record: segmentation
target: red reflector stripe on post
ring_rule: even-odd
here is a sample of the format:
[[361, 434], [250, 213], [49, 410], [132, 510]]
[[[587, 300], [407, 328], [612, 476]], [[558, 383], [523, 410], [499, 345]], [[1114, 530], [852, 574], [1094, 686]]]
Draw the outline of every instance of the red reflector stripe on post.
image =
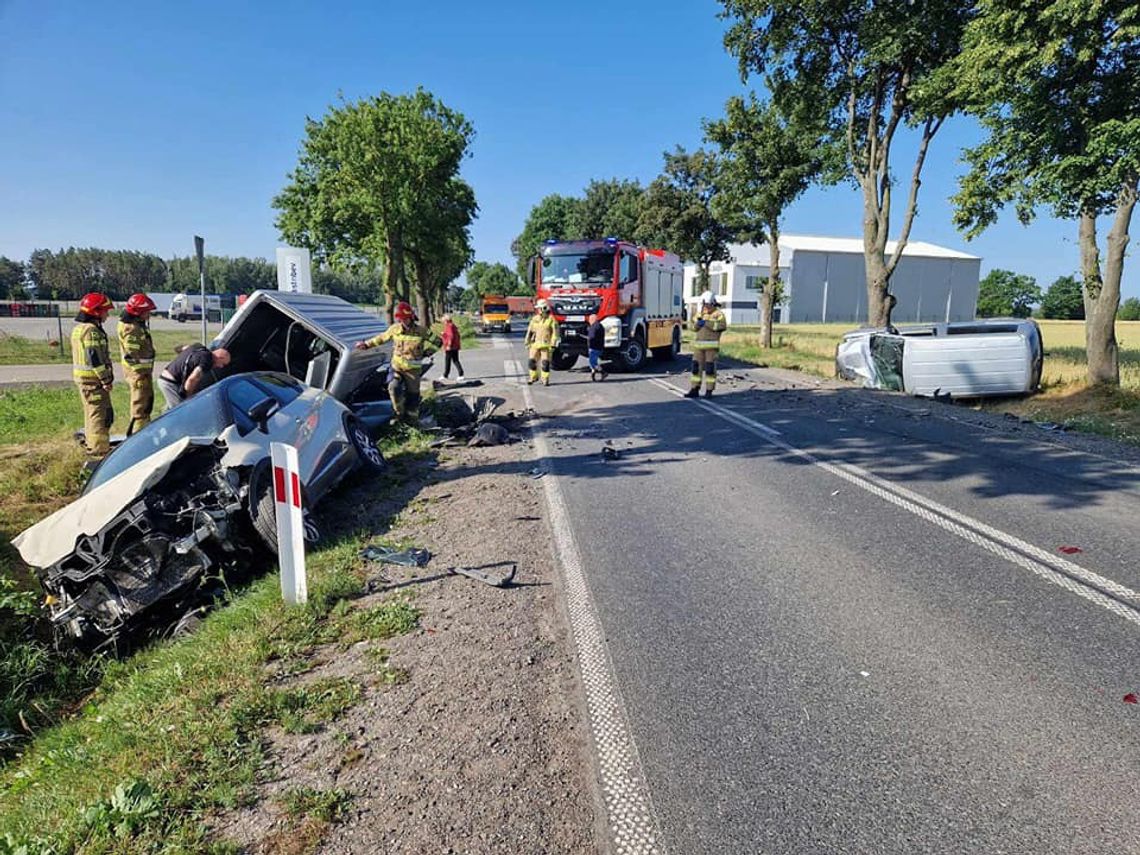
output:
[[295, 507], [300, 508], [301, 506], [301, 499], [299, 478], [297, 473], [291, 473], [292, 481], [292, 502]]
[[283, 504], [287, 501], [285, 489], [285, 470], [281, 467], [274, 467], [274, 473], [275, 495], [276, 501]]

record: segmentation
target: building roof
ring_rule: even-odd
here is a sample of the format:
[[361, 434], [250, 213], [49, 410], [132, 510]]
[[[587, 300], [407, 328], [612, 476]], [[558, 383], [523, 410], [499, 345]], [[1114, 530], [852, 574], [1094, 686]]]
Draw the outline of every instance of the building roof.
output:
[[[782, 235], [779, 239], [781, 253], [793, 254], [797, 251], [826, 252], [863, 255], [862, 238], [848, 238], [793, 235]], [[979, 260], [979, 257], [929, 243], [911, 240], [904, 249], [903, 256], [972, 260]], [[767, 266], [770, 262], [767, 243], [761, 244], [730, 244], [728, 249], [736, 264]], [[888, 240], [886, 251], [888, 255], [893, 252], [897, 242]], [[781, 266], [785, 266], [791, 260], [781, 257]]]

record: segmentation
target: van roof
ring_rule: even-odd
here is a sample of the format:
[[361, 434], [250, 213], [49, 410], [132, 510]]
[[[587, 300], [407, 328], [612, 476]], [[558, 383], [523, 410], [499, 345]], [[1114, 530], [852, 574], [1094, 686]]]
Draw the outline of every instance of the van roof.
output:
[[[254, 292], [235, 315], [235, 321], [241, 314], [251, 311], [256, 304], [266, 302], [277, 307], [287, 314], [304, 323], [317, 334], [350, 349], [355, 342], [375, 336], [387, 329], [387, 323], [377, 315], [370, 314], [359, 307], [338, 297], [327, 295], [260, 290]], [[226, 338], [226, 329], [219, 336], [219, 341]]]

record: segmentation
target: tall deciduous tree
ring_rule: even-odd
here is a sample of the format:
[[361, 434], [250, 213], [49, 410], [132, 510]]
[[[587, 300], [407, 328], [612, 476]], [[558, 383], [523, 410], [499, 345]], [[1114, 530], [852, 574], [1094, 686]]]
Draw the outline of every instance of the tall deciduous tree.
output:
[[[889, 316], [888, 284], [906, 246], [916, 211], [921, 175], [930, 143], [955, 105], [937, 72], [958, 53], [962, 31], [974, 5], [964, 0], [922, 0], [915, 2], [884, 0], [722, 0], [724, 16], [734, 21], [725, 39], [726, 48], [738, 59], [742, 79], [754, 72], [764, 75], [776, 101], [789, 116], [814, 115], [830, 123], [837, 138], [845, 144], [847, 167], [863, 194], [863, 238], [868, 297], [868, 320], [873, 326], [884, 326]], [[898, 130], [905, 125], [917, 126], [919, 138], [895, 249], [888, 258], [886, 251], [892, 214], [894, 179], [889, 161]]]
[[581, 200], [574, 210], [570, 226], [574, 237], [585, 239], [597, 239], [611, 236], [626, 240], [634, 240], [643, 190], [637, 181], [616, 179], [606, 180], [593, 180], [588, 184]]
[[478, 298], [488, 295], [516, 295], [528, 290], [523, 285], [519, 277], [513, 273], [507, 265], [498, 262], [492, 263], [477, 261], [469, 269], [467, 273], [468, 286]]
[[[1140, 8], [1134, 0], [979, 0], [979, 16], [969, 27], [962, 56], [953, 76], [972, 110], [978, 114], [989, 137], [965, 154], [970, 168], [955, 199], [957, 224], [972, 237], [996, 220], [998, 209], [1012, 202], [1022, 222], [1031, 221], [1040, 205], [1051, 209], [1056, 216], [1077, 220], [1089, 380], [1092, 384], [1119, 384], [1119, 368], [1115, 326], [1125, 254], [1140, 175]], [[1103, 266], [1097, 236], [1097, 217], [1112, 216]]]
[[713, 213], [732, 225], [740, 238], [755, 243], [767, 243], [769, 248], [769, 276], [760, 298], [761, 347], [772, 347], [773, 308], [782, 299], [779, 240], [782, 219], [788, 207], [830, 166], [834, 166], [834, 156], [826, 138], [825, 127], [797, 117], [790, 120], [782, 115], [772, 103], [760, 103], [752, 94], [748, 100], [735, 96], [726, 103], [724, 118], [706, 124], [706, 138], [720, 146], [723, 157], [719, 189], [713, 201]]
[[1075, 276], [1067, 275], [1057, 278], [1049, 287], [1043, 296], [1040, 308], [1041, 317], [1046, 319], [1079, 320], [1085, 320], [1085, 305], [1083, 300], [1081, 283]]
[[650, 184], [643, 197], [636, 235], [638, 240], [660, 246], [698, 265], [699, 290], [707, 290], [711, 263], [729, 258], [728, 244], [734, 237], [734, 231], [716, 216], [713, 206], [720, 166], [718, 157], [710, 151], [699, 150], [689, 153], [679, 145], [675, 150], [664, 154], [664, 172]]
[[[413, 243], [419, 260], [438, 252], [442, 256], [456, 239], [455, 232], [428, 234], [423, 224], [432, 205], [448, 205], [460, 167], [474, 133], [469, 121], [421, 88], [409, 95], [382, 95], [330, 108], [321, 120], [308, 119], [298, 166], [290, 176], [290, 182], [272, 202], [279, 213], [276, 224], [284, 240], [313, 249], [318, 259], [339, 267], [367, 263], [385, 266], [385, 293], [389, 304], [398, 297], [411, 297], [405, 255]], [[428, 277], [421, 272], [416, 288], [427, 287]], [[421, 302], [432, 297], [420, 292]], [[438, 241], [434, 251], [426, 243]]]
[[980, 281], [976, 313], [978, 317], [1029, 317], [1032, 311], [1032, 306], [1041, 300], [1042, 294], [1033, 277], [1002, 269], [993, 269]]
[[521, 234], [512, 242], [511, 251], [517, 260], [517, 269], [520, 277], [526, 278], [528, 261], [536, 255], [542, 243], [547, 239], [565, 240], [582, 236], [575, 232], [579, 222], [578, 211], [581, 201], [575, 198], [551, 193], [533, 207], [527, 217]]

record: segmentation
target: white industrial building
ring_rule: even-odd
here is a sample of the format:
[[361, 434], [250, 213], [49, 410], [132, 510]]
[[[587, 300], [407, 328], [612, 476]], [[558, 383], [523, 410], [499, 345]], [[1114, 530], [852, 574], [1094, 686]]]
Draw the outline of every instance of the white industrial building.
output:
[[[865, 323], [867, 316], [866, 281], [862, 239], [784, 235], [779, 238], [781, 275], [785, 299], [774, 309], [775, 322], [824, 322]], [[981, 258], [924, 242], [909, 241], [891, 279], [890, 290], [899, 300], [891, 318], [896, 323], [974, 320]], [[710, 265], [710, 287], [720, 303], [730, 324], [758, 324], [759, 318], [758, 300], [769, 273], [769, 246], [765, 244], [730, 244], [730, 260]], [[684, 275], [684, 296], [691, 309], [700, 294], [697, 264], [686, 264]], [[894, 241], [887, 244], [888, 258], [894, 249]]]

